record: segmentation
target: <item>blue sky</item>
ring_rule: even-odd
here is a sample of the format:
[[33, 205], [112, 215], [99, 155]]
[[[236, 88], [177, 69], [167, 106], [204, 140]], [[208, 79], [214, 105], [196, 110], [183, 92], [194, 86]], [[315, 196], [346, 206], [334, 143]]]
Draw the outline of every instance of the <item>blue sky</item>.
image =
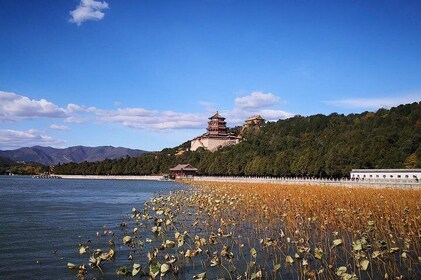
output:
[[109, 145], [152, 150], [175, 146], [205, 132], [207, 118], [217, 110], [226, 117], [229, 125], [239, 125], [250, 115], [259, 114], [269, 120], [283, 119], [298, 114], [303, 115], [339, 113], [356, 113], [421, 100], [421, 1], [273, 1], [197, 0], [193, 1], [65, 0], [28, 1], [24, 0], [0, 0], [0, 150], [36, 145], [63, 147], [78, 145]]

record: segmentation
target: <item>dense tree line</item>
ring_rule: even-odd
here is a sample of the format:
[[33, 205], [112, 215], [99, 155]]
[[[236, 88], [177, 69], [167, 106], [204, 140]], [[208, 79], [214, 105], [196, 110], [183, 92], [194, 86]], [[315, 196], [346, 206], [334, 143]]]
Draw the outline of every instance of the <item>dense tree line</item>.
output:
[[2, 157], [0, 157], [0, 175], [5, 174], [14, 173], [12, 174], [25, 175], [32, 175], [48, 171], [48, 167], [42, 165], [37, 163], [18, 163], [12, 160]]
[[189, 148], [190, 141], [177, 147], [135, 157], [91, 163], [86, 162], [78, 164], [72, 163], [56, 166], [55, 172], [61, 174], [136, 175], [143, 175], [168, 173], [170, 168], [180, 163], [190, 163], [197, 168], [202, 175], [269, 176], [298, 176], [339, 177], [348, 176], [352, 168], [421, 168], [421, 102], [376, 111], [346, 115], [334, 113], [327, 116], [319, 114], [307, 117], [300, 116], [268, 123], [259, 129], [249, 129], [244, 132], [244, 140], [239, 144], [221, 149], [213, 153], [202, 149], [193, 152], [187, 151], [181, 155], [175, 155], [182, 148]]

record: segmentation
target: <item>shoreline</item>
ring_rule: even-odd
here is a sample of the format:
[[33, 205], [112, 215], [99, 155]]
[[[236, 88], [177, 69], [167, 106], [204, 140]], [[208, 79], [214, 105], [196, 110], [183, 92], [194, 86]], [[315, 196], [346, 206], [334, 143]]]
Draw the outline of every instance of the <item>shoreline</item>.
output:
[[[182, 181], [186, 180], [216, 182], [233, 182], [256, 183], [286, 184], [301, 185], [314, 185], [337, 186], [351, 187], [385, 188], [419, 189], [421, 189], [421, 183], [400, 181], [396, 180], [392, 181], [384, 180], [386, 181], [353, 181], [347, 180], [313, 179], [291, 178], [250, 177], [239, 177], [198, 176], [191, 178], [177, 178], [176, 180]], [[175, 181], [173, 180], [167, 180], [162, 177], [164, 176], [156, 175], [145, 175], [141, 176], [125, 175], [61, 175], [53, 174], [63, 179], [75, 179], [98, 180], [138, 180], [161, 181]]]

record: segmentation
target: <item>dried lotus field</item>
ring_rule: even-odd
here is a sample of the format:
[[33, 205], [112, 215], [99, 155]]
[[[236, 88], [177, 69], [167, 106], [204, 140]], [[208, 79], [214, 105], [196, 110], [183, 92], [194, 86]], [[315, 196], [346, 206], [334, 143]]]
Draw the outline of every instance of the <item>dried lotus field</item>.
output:
[[111, 275], [136, 279], [339, 279], [421, 279], [421, 190], [415, 190], [310, 186], [252, 183], [189, 182], [186, 189], [156, 196], [145, 204], [133, 209], [131, 217], [113, 229], [101, 229], [95, 242], [79, 244], [78, 263], [69, 263], [68, 267], [82, 279], [101, 278], [101, 275]]

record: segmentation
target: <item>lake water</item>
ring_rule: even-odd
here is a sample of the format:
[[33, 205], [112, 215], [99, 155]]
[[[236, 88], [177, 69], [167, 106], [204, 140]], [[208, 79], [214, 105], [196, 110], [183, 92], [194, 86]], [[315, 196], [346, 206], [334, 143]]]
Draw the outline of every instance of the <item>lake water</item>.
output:
[[[78, 251], [78, 244], [91, 240], [94, 246], [96, 232], [101, 232], [104, 226], [115, 230], [120, 223], [129, 217], [133, 207], [142, 208], [144, 202], [158, 192], [165, 193], [182, 187], [178, 184], [171, 182], [116, 180], [74, 180], [52, 179], [35, 179], [28, 177], [18, 177], [0, 176], [0, 279], [76, 279], [75, 272], [67, 269], [66, 265], [69, 261], [77, 263]], [[112, 276], [107, 278], [116, 278], [114, 270]]]

